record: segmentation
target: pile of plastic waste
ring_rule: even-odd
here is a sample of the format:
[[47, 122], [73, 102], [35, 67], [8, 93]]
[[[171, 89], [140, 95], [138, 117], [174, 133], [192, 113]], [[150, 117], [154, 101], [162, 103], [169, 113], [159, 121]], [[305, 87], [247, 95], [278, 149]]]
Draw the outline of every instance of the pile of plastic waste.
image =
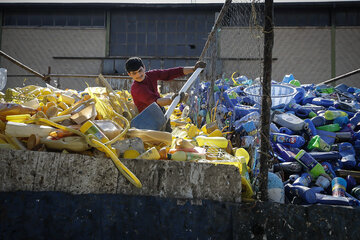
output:
[[[360, 143], [360, 89], [340, 84], [335, 87], [328, 85], [301, 84], [291, 74], [285, 76], [282, 82], [272, 82], [272, 98], [270, 143], [272, 147], [269, 152], [272, 169], [269, 173], [269, 197], [275, 201], [299, 204], [325, 204], [358, 206], [360, 197]], [[255, 81], [249, 80], [244, 76], [236, 78], [217, 80], [214, 92], [215, 108], [211, 111], [215, 111], [216, 122], [218, 126], [228, 132], [227, 136], [234, 146], [247, 149], [250, 154], [249, 171], [253, 184], [259, 172], [259, 154], [260, 104], [260, 96], [254, 99], [254, 94], [249, 94], [249, 89], [260, 85]], [[209, 83], [202, 83], [199, 89], [201, 94], [198, 100], [201, 106], [208, 100]], [[278, 192], [272, 196], [270, 189], [271, 181], [278, 178], [284, 183], [276, 188], [283, 188], [285, 198]], [[205, 107], [197, 110], [202, 116], [207, 116], [207, 111]], [[286, 93], [280, 92], [286, 88], [292, 88], [295, 90]], [[201, 124], [208, 120], [204, 117], [200, 120]], [[277, 86], [281, 91], [273, 91]]]
[[136, 159], [188, 161], [210, 162], [214, 164], [230, 164], [239, 168], [239, 173], [244, 174], [243, 182], [245, 187], [244, 197], [250, 198], [253, 194], [246, 165], [249, 161], [249, 154], [244, 148], [234, 148], [215, 122], [205, 125], [200, 129], [192, 123], [188, 115], [189, 107], [183, 104], [176, 108], [171, 117], [172, 133], [159, 131], [130, 128], [130, 122], [138, 113], [129, 93], [125, 90], [113, 91], [102, 78], [105, 87], [89, 87], [82, 91], [57, 89], [49, 85], [42, 87], [31, 85], [20, 88], [9, 88], [0, 93], [0, 148], [39, 151], [56, 151], [64, 153], [75, 153], [96, 156], [106, 156], [111, 158], [118, 169], [129, 181], [137, 187], [142, 187], [140, 180], [122, 163], [120, 159]]
[[[215, 106], [211, 109], [207, 109], [210, 91], [210, 82], [202, 82], [190, 95], [189, 102], [178, 105], [171, 117], [172, 133], [159, 131], [130, 128], [130, 122], [138, 114], [128, 91], [115, 91], [108, 87], [89, 87], [82, 91], [57, 89], [51, 86], [41, 87], [32, 85], [21, 88], [8, 89], [0, 95], [0, 148], [17, 149], [37, 151], [56, 151], [110, 157], [120, 172], [133, 184], [138, 187], [142, 186], [140, 181], [120, 160], [124, 158], [137, 159], [185, 161], [192, 161], [215, 164], [226, 164], [236, 166], [242, 176], [243, 200], [252, 198], [259, 179], [259, 144], [260, 116], [259, 92], [261, 85], [256, 81], [241, 76], [236, 78], [215, 80], [214, 96]], [[360, 89], [349, 87], [344, 84], [333, 87], [329, 85], [302, 84], [291, 75], [286, 75], [281, 83], [273, 81], [272, 86], [271, 132], [269, 141], [271, 146], [268, 153], [272, 168], [269, 174], [269, 198], [277, 202], [288, 202], [296, 204], [326, 204], [358, 206], [360, 197], [359, 175], [360, 163], [360, 103]]]

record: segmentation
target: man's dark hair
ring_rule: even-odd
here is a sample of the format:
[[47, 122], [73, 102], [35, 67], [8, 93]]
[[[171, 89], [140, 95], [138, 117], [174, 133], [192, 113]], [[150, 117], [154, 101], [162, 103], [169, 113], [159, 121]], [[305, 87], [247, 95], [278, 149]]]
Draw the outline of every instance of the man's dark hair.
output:
[[144, 67], [144, 65], [141, 58], [137, 57], [133, 57], [129, 58], [126, 62], [126, 66], [125, 67], [127, 72], [136, 71], [141, 67]]

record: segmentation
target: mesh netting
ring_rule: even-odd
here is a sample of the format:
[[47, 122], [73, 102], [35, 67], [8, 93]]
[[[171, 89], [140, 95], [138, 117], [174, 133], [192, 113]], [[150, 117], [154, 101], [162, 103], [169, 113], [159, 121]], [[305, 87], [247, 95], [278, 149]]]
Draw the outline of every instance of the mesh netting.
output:
[[[200, 126], [204, 124], [207, 116], [209, 122], [213, 117], [210, 113], [215, 114], [214, 108], [217, 104], [214, 99], [214, 89], [215, 85], [221, 85], [221, 81], [234, 81], [231, 79], [241, 79], [251, 83], [254, 80], [261, 80], [263, 65], [262, 59], [263, 53], [263, 20], [264, 4], [259, 0], [231, 0], [225, 2], [219, 14], [217, 14], [215, 23], [209, 35], [201, 55], [199, 59], [207, 63], [207, 67], [201, 75], [200, 79], [194, 84], [193, 93], [190, 100], [191, 104], [190, 116], [196, 125]], [[216, 110], [221, 114], [221, 108]]]

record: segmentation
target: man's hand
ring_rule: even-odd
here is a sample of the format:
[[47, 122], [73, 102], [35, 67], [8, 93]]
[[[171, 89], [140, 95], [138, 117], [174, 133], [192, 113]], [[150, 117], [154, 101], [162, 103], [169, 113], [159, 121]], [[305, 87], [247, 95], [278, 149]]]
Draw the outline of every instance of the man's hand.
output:
[[198, 61], [198, 63], [197, 61], [194, 67], [194, 71], [198, 68], [203, 68], [203, 70], [206, 66], [206, 63], [202, 61]]
[[[180, 93], [180, 97], [179, 103], [180, 103], [187, 99], [187, 94], [186, 94], [183, 92]], [[175, 93], [171, 98], [171, 103], [179, 94], [178, 93]]]

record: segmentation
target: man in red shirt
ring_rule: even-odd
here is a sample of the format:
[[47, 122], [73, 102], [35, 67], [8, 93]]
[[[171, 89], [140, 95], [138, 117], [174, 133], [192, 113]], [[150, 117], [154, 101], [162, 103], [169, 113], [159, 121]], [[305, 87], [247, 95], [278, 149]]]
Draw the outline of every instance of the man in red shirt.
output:
[[178, 67], [167, 69], [161, 69], [151, 70], [145, 73], [145, 67], [140, 57], [132, 57], [127, 60], [126, 65], [126, 70], [128, 74], [134, 81], [131, 87], [131, 94], [134, 102], [139, 112], [143, 111], [146, 107], [155, 102], [163, 109], [163, 106], [170, 105], [172, 101], [176, 95], [170, 98], [164, 98], [160, 97], [157, 86], [157, 81], [159, 80], [168, 81], [194, 72], [198, 68], [205, 68], [206, 66], [205, 62], [199, 61], [194, 66], [190, 67]]

